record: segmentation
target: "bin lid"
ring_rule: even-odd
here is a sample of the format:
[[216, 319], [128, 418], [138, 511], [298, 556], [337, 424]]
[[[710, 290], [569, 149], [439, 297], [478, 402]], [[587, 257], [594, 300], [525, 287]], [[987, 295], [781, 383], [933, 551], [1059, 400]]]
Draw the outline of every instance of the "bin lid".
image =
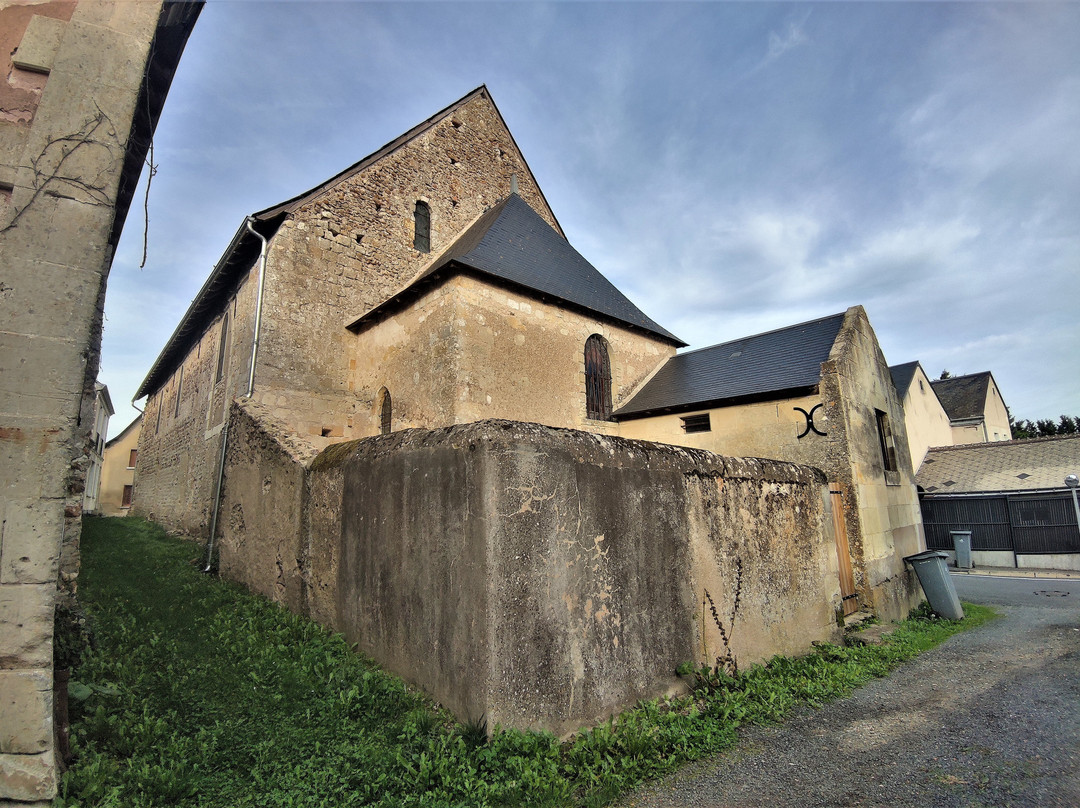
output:
[[943, 551], [935, 550], [927, 550], [916, 554], [905, 557], [903, 560], [908, 563], [912, 563], [929, 560], [933, 558], [939, 558], [948, 559], [949, 555]]

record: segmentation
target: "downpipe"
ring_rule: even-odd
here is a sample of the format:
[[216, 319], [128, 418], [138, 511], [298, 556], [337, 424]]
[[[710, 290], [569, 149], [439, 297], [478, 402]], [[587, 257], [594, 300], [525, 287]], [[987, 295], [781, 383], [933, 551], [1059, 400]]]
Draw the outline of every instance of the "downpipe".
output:
[[[253, 333], [253, 341], [247, 388], [245, 397], [249, 398], [253, 395], [256, 363], [260, 338], [262, 305], [264, 294], [268, 240], [253, 228], [254, 218], [249, 216], [245, 223], [248, 231], [260, 240], [259, 273]], [[213, 550], [219, 516], [224, 476], [224, 466], [228, 443], [229, 419], [227, 414], [223, 427], [215, 495], [207, 547], [206, 565], [203, 571], [207, 573], [211, 571]]]
[[209, 573], [212, 567], [213, 550], [219, 514], [224, 474], [224, 465], [227, 447], [229, 420], [226, 416], [222, 431], [222, 435], [215, 494], [208, 542], [207, 546], [206, 565], [202, 572]]
[[249, 216], [246, 221], [247, 229], [261, 241], [259, 264], [259, 275], [254, 324], [254, 333], [247, 392], [245, 397], [251, 397], [253, 393], [257, 355], [260, 341], [261, 317], [264, 293], [266, 263], [268, 242], [266, 238], [256, 231], [253, 226], [254, 219]]

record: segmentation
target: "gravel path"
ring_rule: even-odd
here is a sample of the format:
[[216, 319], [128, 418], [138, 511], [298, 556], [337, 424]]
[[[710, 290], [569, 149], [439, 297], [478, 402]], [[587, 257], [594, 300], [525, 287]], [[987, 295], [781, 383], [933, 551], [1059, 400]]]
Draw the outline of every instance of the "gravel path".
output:
[[671, 808], [676, 805], [721, 808], [859, 806], [942, 808], [988, 806], [1027, 806], [1080, 808], [1080, 581], [1008, 583], [1018, 594], [1000, 595], [1006, 585], [990, 579], [958, 583], [962, 599], [993, 604], [1005, 618], [958, 636], [856, 692], [852, 697], [817, 710], [801, 709], [781, 726], [748, 728], [734, 751], [693, 765], [671, 777], [633, 793], [620, 804], [626, 808]]

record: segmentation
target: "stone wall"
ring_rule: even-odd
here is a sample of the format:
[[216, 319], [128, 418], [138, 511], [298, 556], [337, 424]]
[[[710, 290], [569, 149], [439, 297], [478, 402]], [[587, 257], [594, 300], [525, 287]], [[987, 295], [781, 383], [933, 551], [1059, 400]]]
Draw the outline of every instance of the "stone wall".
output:
[[[232, 401], [247, 392], [253, 339], [256, 297], [255, 278], [249, 275], [222, 306], [222, 312], [207, 328], [165, 384], [147, 398], [138, 446], [139, 460], [136, 470], [134, 512], [158, 522], [171, 531], [206, 539], [221, 452], [221, 434]], [[228, 326], [222, 328], [227, 312]]]
[[[348, 388], [356, 338], [345, 325], [401, 288], [483, 212], [510, 192], [511, 178], [516, 174], [521, 195], [554, 227], [558, 225], [491, 100], [483, 92], [364, 170], [340, 180], [290, 214], [269, 241], [260, 340], [252, 400], [314, 449], [371, 433], [371, 405]], [[257, 261], [244, 274], [235, 293], [219, 305], [230, 313], [227, 373], [223, 382], [214, 382], [222, 315], [212, 321], [168, 379], [148, 397], [136, 484], [136, 512], [155, 519], [172, 531], [206, 537], [220, 449], [220, 432], [229, 402], [247, 392], [259, 271]], [[432, 209], [431, 253], [413, 249], [413, 211], [416, 200], [426, 200]]]
[[307, 557], [302, 527], [305, 463], [315, 455], [308, 447], [292, 439], [281, 425], [277, 425], [260, 404], [245, 402], [233, 405], [226, 460], [227, 479], [219, 509], [221, 543], [219, 553], [221, 574], [300, 613], [308, 613], [306, 591]]
[[352, 435], [357, 437], [379, 434], [379, 392], [386, 387], [393, 403], [393, 428], [431, 428], [486, 419], [501, 418], [614, 434], [617, 428], [613, 422], [593, 421], [586, 418], [584, 344], [591, 334], [599, 334], [607, 340], [615, 407], [675, 350], [660, 339], [503, 289], [471, 276], [457, 275], [445, 281], [404, 310], [361, 331], [351, 344], [349, 388], [359, 407]]
[[[412, 430], [331, 446], [310, 463], [303, 497], [302, 538], [297, 542], [265, 526], [245, 526], [243, 542], [222, 536], [221, 571], [344, 633], [380, 663], [421, 687], [465, 719], [485, 716], [490, 726], [542, 728], [561, 734], [602, 720], [642, 698], [657, 696], [680, 686], [673, 670], [683, 661], [735, 660], [744, 666], [777, 653], [805, 653], [813, 641], [835, 639], [839, 589], [820, 472], [784, 463], [724, 458], [703, 452], [515, 422], [485, 421], [443, 429]], [[296, 500], [288, 447], [265, 442], [270, 433], [255, 427], [237, 429], [247, 446], [229, 454], [228, 502], [242, 502], [245, 516], [268, 502], [259, 477], [284, 478], [289, 509]], [[293, 588], [281, 575], [275, 559], [300, 559]], [[708, 600], [715, 606], [722, 628], [714, 622]], [[291, 512], [278, 523], [295, 523]]]
[[[58, 595], [73, 596], [78, 573], [81, 503], [87, 466], [85, 448], [93, 417], [94, 383], [98, 370], [105, 281], [130, 197], [160, 105], [197, 11], [182, 5], [164, 11], [162, 2], [0, 2], [0, 256], [0, 513], [0, 804], [11, 800], [46, 805], [56, 791], [53, 714], [53, 615]], [[170, 27], [179, 34], [166, 46], [161, 31]], [[144, 83], [149, 59], [155, 62], [154, 78]]]
[[[455, 240], [480, 215], [511, 192], [511, 178], [516, 174], [520, 195], [554, 227], [557, 223], [499, 114], [486, 93], [477, 96], [367, 168], [333, 186], [293, 212], [272, 239], [268, 262], [262, 342], [258, 367], [256, 397], [299, 434], [357, 437], [368, 433], [367, 403], [358, 403], [347, 388], [355, 337], [344, 325], [399, 291]], [[416, 201], [427, 201], [431, 210], [431, 252], [414, 249], [413, 214]]]
[[[865, 311], [859, 306], [849, 309], [828, 361], [823, 363], [821, 389], [822, 399], [839, 403], [843, 418], [830, 420], [830, 428], [842, 427], [849, 460], [847, 468], [837, 468], [844, 495], [849, 536], [860, 597], [884, 620], [902, 619], [923, 597], [913, 571], [902, 560], [926, 547], [904, 420], [904, 414], [883, 355]], [[876, 412], [884, 412], [891, 427], [897, 470], [887, 473], [882, 454]]]

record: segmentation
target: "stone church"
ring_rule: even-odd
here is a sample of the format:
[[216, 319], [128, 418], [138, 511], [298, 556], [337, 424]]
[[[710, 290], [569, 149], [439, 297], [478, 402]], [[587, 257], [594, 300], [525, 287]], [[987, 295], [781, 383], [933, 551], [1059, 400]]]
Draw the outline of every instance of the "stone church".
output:
[[[844, 615], [860, 605], [892, 620], [918, 601], [918, 589], [901, 558], [922, 549], [921, 527], [899, 403], [868, 319], [858, 306], [812, 329], [817, 339], [747, 340], [749, 361], [723, 372], [732, 351], [707, 349], [713, 371], [758, 378], [757, 386], [686, 383], [685, 343], [641, 311], [570, 245], [487, 89], [482, 86], [320, 186], [245, 219], [143, 382], [137, 397], [147, 397], [135, 487], [135, 508], [170, 528], [216, 544], [222, 574], [344, 633], [383, 664], [413, 680], [464, 718], [485, 715], [489, 723], [569, 732], [643, 698], [676, 689], [675, 666], [692, 659], [730, 667], [835, 637]], [[776, 365], [799, 368], [791, 385]]]

